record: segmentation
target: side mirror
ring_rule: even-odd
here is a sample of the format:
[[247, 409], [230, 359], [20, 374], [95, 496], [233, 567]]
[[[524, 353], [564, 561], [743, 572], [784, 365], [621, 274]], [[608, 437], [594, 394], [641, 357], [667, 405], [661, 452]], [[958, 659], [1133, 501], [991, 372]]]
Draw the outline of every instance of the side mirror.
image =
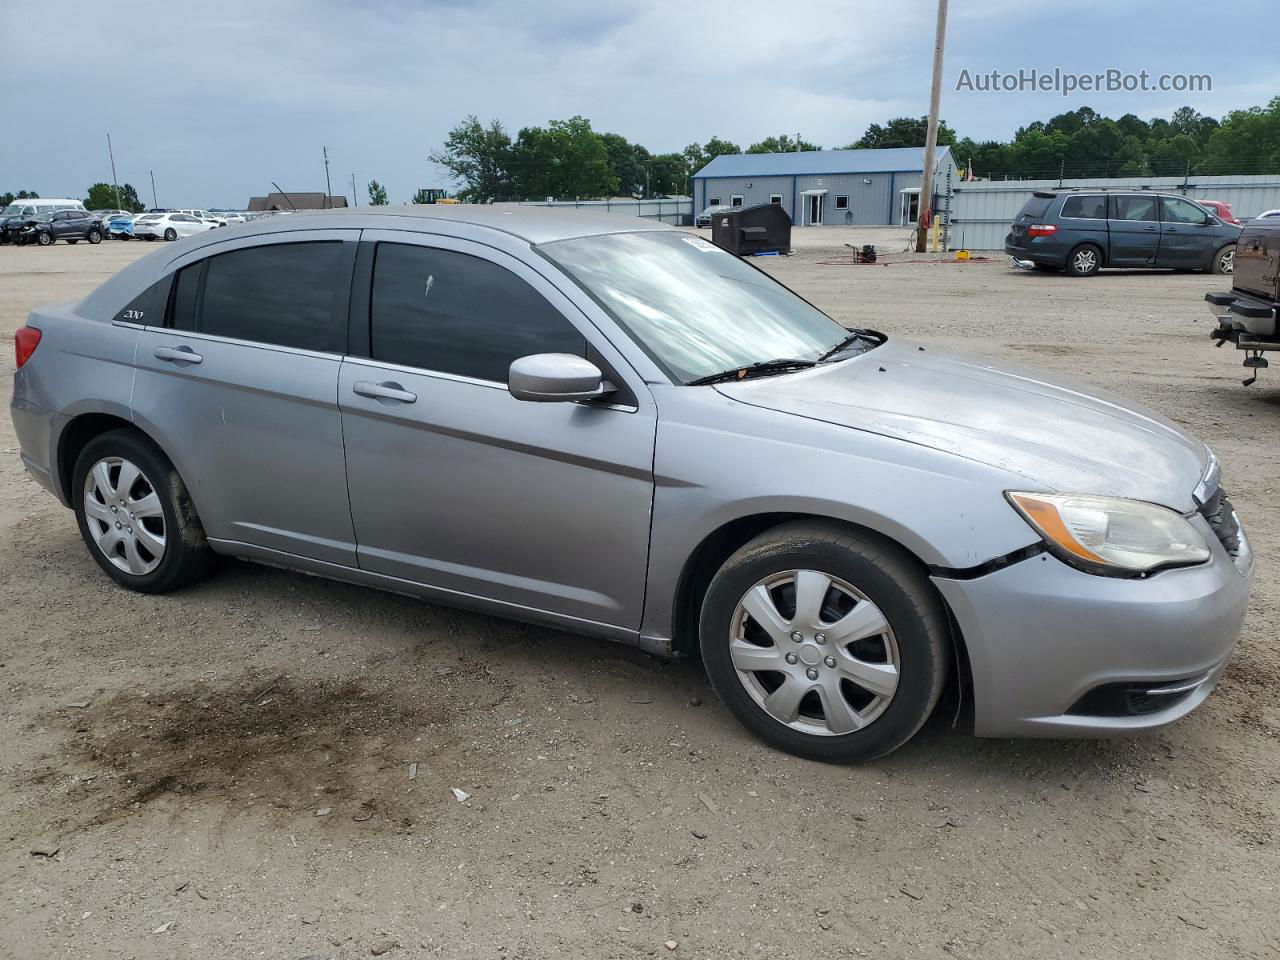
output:
[[598, 366], [577, 355], [548, 353], [527, 356], [514, 360], [509, 369], [508, 390], [516, 400], [536, 402], [562, 402], [590, 400], [615, 391], [615, 387], [603, 379], [603, 375]]

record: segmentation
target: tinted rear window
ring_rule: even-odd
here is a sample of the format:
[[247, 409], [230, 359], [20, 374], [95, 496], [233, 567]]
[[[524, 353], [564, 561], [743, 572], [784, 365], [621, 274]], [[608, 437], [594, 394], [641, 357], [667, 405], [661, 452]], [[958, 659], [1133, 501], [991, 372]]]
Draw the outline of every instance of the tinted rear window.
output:
[[211, 257], [204, 264], [206, 273], [202, 294], [196, 297], [201, 263], [182, 269], [174, 297], [172, 325], [180, 329], [193, 329], [213, 335], [330, 353], [344, 353], [346, 338], [343, 285], [350, 282], [342, 241], [309, 242], [250, 247]]
[[1054, 198], [1050, 196], [1033, 195], [1024, 204], [1018, 215], [1018, 220], [1038, 220], [1046, 213]]
[[1106, 219], [1106, 198], [1102, 195], [1069, 196], [1064, 203], [1061, 216], [1067, 218], [1100, 219]]

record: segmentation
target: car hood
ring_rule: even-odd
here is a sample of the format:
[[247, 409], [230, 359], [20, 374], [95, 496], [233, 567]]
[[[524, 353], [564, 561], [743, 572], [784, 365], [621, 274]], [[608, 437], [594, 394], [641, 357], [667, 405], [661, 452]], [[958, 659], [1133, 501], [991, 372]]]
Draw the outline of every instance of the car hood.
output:
[[1118, 496], [1159, 503], [1181, 511], [1196, 509], [1193, 493], [1208, 468], [1209, 455], [1205, 446], [1159, 415], [1107, 392], [1053, 379], [1035, 371], [896, 344], [886, 344], [855, 357], [796, 373], [719, 385], [720, 393], [743, 403], [903, 440], [984, 463], [1022, 477], [1028, 489]]

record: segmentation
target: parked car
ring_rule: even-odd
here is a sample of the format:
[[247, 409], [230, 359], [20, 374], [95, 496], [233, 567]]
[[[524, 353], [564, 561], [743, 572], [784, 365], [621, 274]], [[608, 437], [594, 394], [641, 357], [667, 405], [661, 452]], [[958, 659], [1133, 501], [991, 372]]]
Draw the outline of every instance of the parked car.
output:
[[94, 210], [90, 212], [101, 221], [105, 225], [111, 217], [121, 215], [131, 215], [129, 211], [114, 209], [104, 209], [100, 210]]
[[1280, 309], [1280, 277], [1276, 268], [1280, 261], [1280, 217], [1253, 219], [1245, 225], [1237, 245], [1236, 260], [1231, 291], [1206, 293], [1205, 299], [1219, 323], [1210, 334], [1219, 347], [1228, 341], [1244, 352], [1243, 366], [1252, 371], [1243, 384], [1250, 385], [1258, 379], [1256, 371], [1270, 366], [1263, 354], [1280, 349], [1276, 318]]
[[133, 222], [133, 235], [149, 241], [161, 238], [170, 241], [215, 229], [217, 224], [209, 220], [204, 220], [187, 213], [176, 212], [140, 214]]
[[967, 664], [979, 735], [1107, 736], [1162, 726], [1198, 707], [1226, 668], [1248, 603], [1253, 559], [1208, 448], [1156, 413], [1080, 386], [896, 343], [880, 332], [846, 329], [748, 262], [680, 229], [584, 211], [439, 205], [267, 219], [138, 260], [79, 302], [38, 308], [17, 331], [12, 414], [25, 468], [74, 513], [89, 554], [118, 585], [148, 593], [171, 591], [211, 573], [214, 554], [232, 555], [635, 644], [660, 654], [700, 655], [722, 701], [750, 729], [776, 747], [827, 761], [887, 754], [912, 737], [930, 715], [954, 665]]
[[728, 205], [720, 205], [710, 205], [703, 209], [698, 215], [695, 220], [695, 226], [700, 227], [710, 227], [715, 214], [725, 210], [735, 209]]
[[213, 213], [214, 216], [222, 221], [224, 225], [232, 225], [247, 222], [248, 218], [242, 213], [231, 211], [218, 211]]
[[22, 223], [15, 237], [18, 243], [48, 246], [61, 239], [73, 245], [83, 239], [92, 244], [98, 244], [103, 238], [102, 223], [94, 216], [84, 209], [65, 209], [41, 213]]
[[1259, 219], [1280, 218], [1280, 209], [1271, 209], [1260, 214], [1252, 219]]
[[64, 198], [30, 198], [16, 201], [6, 206], [0, 213], [0, 243], [14, 242], [21, 225], [41, 213], [64, 209], [84, 209], [81, 201]]
[[105, 224], [107, 236], [113, 239], [128, 240], [133, 238], [133, 227], [136, 215], [132, 214], [121, 214], [109, 218]]
[[1196, 200], [1198, 204], [1206, 209], [1224, 223], [1238, 225], [1242, 222], [1234, 215], [1231, 204], [1222, 201], [1212, 200]]
[[1014, 221], [1005, 242], [1005, 251], [1015, 266], [1045, 270], [1064, 270], [1072, 276], [1091, 276], [1103, 267], [1153, 267], [1180, 270], [1205, 270], [1229, 275], [1239, 226], [1226, 223], [1200, 205], [1183, 197], [1152, 193], [1081, 191], [1037, 191], [1028, 199]]
[[202, 209], [183, 209], [178, 211], [204, 221], [211, 223], [215, 226], [226, 226], [226, 219]]

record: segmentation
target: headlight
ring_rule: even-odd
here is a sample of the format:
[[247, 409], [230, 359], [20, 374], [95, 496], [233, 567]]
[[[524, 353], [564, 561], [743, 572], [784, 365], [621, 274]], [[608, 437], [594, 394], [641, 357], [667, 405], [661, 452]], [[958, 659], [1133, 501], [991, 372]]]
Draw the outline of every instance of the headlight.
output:
[[1182, 515], [1170, 509], [1142, 501], [1087, 495], [1063, 495], [1011, 492], [1007, 496], [1018, 511], [1044, 539], [1050, 550], [1061, 559], [1088, 572], [1113, 576], [1142, 575], [1164, 567], [1197, 564], [1209, 559], [1210, 551], [1203, 537]]

